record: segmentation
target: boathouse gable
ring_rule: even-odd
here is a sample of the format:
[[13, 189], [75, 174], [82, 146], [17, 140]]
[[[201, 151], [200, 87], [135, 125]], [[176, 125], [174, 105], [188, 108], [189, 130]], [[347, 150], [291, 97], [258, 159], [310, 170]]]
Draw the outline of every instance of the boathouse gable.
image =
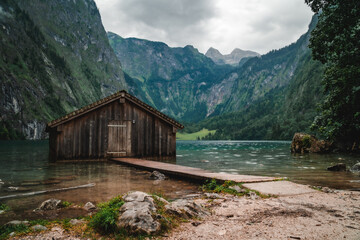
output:
[[51, 160], [101, 159], [112, 157], [133, 157], [149, 159], [171, 159], [176, 157], [176, 130], [184, 128], [181, 124], [165, 115], [124, 91], [120, 91], [108, 97], [87, 106], [51, 122], [47, 126], [47, 132], [49, 132], [49, 146], [50, 150], [49, 154]]

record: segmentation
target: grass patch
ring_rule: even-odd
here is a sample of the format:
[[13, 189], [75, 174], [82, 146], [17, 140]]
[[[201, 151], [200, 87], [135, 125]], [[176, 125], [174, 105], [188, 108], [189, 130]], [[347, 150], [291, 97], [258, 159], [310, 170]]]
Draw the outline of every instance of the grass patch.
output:
[[197, 132], [192, 133], [180, 132], [176, 133], [176, 139], [179, 140], [200, 140], [204, 137], [210, 134], [211, 133], [212, 135], [215, 134], [216, 130], [210, 130], [203, 128], [203, 129]]
[[26, 233], [30, 232], [31, 228], [30, 230], [29, 226], [22, 224], [18, 224], [20, 225], [4, 225], [0, 227], [0, 240], [6, 239], [8, 238], [10, 233], [15, 232], [17, 234]]
[[119, 211], [120, 207], [124, 204], [124, 202], [121, 197], [122, 196], [118, 196], [110, 200], [110, 201], [98, 204], [98, 208], [100, 209], [91, 219], [89, 223], [89, 226], [93, 228], [100, 233], [108, 235], [109, 234], [114, 234], [118, 231], [116, 223], [118, 219], [119, 215]]
[[[226, 181], [222, 184], [218, 184], [216, 180], [212, 179], [211, 181], [208, 180], [199, 188], [203, 191], [217, 193], [223, 193], [235, 195], [237, 196], [241, 196], [250, 195], [250, 192], [254, 192], [257, 195], [262, 198], [268, 198], [272, 196], [268, 195], [262, 194], [260, 192], [242, 187], [242, 183], [238, 183], [231, 181]], [[239, 192], [232, 188], [230, 188], [234, 186], [238, 186], [244, 191]]]
[[5, 211], [9, 211], [11, 209], [8, 205], [1, 203], [0, 204], [0, 210]]

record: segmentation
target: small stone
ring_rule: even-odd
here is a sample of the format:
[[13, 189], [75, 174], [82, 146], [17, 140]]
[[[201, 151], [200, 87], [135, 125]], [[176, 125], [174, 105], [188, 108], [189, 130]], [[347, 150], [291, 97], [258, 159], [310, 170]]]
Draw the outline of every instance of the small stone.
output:
[[41, 204], [39, 208], [35, 210], [54, 210], [58, 208], [59, 208], [59, 204], [61, 203], [61, 200], [55, 199], [49, 199], [47, 200], [42, 203]]
[[68, 222], [72, 225], [80, 225], [85, 223], [85, 221], [83, 220], [76, 219], [72, 219]]
[[96, 207], [92, 202], [88, 202], [84, 205], [84, 209], [88, 211], [95, 210], [96, 208]]
[[163, 174], [157, 171], [153, 171], [150, 176], [150, 179], [157, 180], [165, 180], [166, 178], [167, 177]]
[[8, 235], [11, 237], [12, 237], [17, 233], [13, 232], [12, 232]]
[[15, 220], [11, 221], [5, 224], [8, 225], [29, 225], [29, 222], [28, 221], [24, 221]]
[[351, 167], [350, 171], [353, 172], [360, 172], [360, 162], [357, 163]]
[[5, 210], [0, 210], [0, 214], [6, 213], [5, 212]]
[[249, 192], [249, 197], [253, 200], [255, 200], [259, 198], [259, 196], [254, 192]]
[[328, 167], [327, 170], [330, 171], [346, 171], [346, 164], [344, 163], [339, 163], [333, 166]]
[[200, 194], [189, 194], [184, 197], [184, 198], [188, 199], [199, 198], [200, 196]]
[[9, 188], [8, 186], [8, 191], [16, 191], [20, 188], [18, 187], [16, 187], [10, 186]]
[[44, 226], [42, 225], [37, 224], [39, 225], [35, 225], [30, 228], [33, 229], [35, 231], [44, 231], [48, 229]]
[[333, 190], [327, 187], [323, 187], [322, 190], [323, 192], [328, 193], [333, 193]]
[[205, 195], [207, 198], [214, 199], [222, 198], [219, 194], [215, 193], [205, 193]]
[[202, 217], [209, 215], [209, 212], [204, 208], [199, 205], [193, 201], [192, 201], [185, 199], [178, 199], [165, 206], [166, 212], [170, 213], [168, 214], [174, 214], [183, 217], [183, 218]]
[[245, 190], [240, 187], [241, 186], [235, 185], [234, 186], [230, 186], [229, 188], [234, 190], [238, 192], [239, 193], [245, 193]]
[[218, 235], [222, 236], [226, 234], [226, 230], [222, 230], [218, 232]]
[[191, 224], [194, 226], [198, 226], [202, 223], [200, 222], [192, 222]]

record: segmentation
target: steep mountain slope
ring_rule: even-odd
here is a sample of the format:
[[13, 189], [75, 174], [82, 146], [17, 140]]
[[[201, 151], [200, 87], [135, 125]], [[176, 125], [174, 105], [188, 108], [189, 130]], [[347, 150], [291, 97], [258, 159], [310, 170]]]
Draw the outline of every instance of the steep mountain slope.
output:
[[224, 55], [220, 53], [220, 51], [216, 49], [211, 47], [212, 48], [209, 48], [205, 55], [206, 56], [210, 58], [217, 64], [223, 65], [224, 64], [229, 64], [234, 66], [238, 66], [240, 62], [242, 64], [243, 64], [249, 59], [253, 57], [259, 57], [260, 55], [261, 54], [251, 51], [246, 51], [236, 48], [229, 54]]
[[0, 69], [1, 92], [0, 97], [0, 138], [4, 139], [24, 137], [31, 139], [43, 138], [45, 125], [46, 122], [74, 109], [94, 101], [121, 89], [128, 89], [121, 66], [110, 46], [97, 8], [93, 0], [71, 1], [64, 0], [54, 1], [48, 0], [20, 1], [6, 0], [0, 2]]
[[228, 99], [217, 107], [213, 115], [220, 115], [209, 119], [192, 126], [188, 130], [195, 131], [205, 127], [212, 130], [217, 130], [216, 134], [208, 137], [210, 139], [285, 139], [289, 140], [296, 131], [310, 131], [309, 128], [316, 114], [316, 109], [317, 103], [321, 102], [323, 98], [323, 91], [321, 83], [321, 79], [323, 74], [323, 67], [319, 62], [315, 62], [311, 57], [311, 51], [307, 46], [311, 30], [313, 29], [317, 21], [316, 15], [309, 26], [309, 31], [300, 38], [297, 42], [279, 50], [271, 52], [258, 58], [251, 59], [241, 68], [237, 69], [238, 78], [236, 79], [232, 93]]
[[[119, 60], [122, 62], [124, 71], [135, 81], [134, 84], [140, 88], [144, 94], [146, 101], [163, 112], [181, 120], [190, 121], [198, 121], [205, 118], [212, 107], [212, 105], [216, 106], [218, 101], [222, 101], [223, 95], [218, 95], [212, 88], [225, 79], [226, 74], [234, 68], [227, 65], [221, 66], [217, 65], [210, 59], [198, 52], [198, 50], [191, 46], [187, 46], [183, 48], [171, 48], [164, 43], [132, 38], [123, 38], [109, 31], [108, 35], [110, 43], [114, 50]], [[225, 86], [225, 93], [229, 93], [231, 89]]]

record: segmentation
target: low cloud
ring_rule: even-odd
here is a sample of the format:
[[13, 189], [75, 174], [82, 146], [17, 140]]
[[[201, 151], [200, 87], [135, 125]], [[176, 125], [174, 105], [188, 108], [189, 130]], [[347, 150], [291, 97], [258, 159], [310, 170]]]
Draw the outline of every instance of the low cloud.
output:
[[270, 50], [280, 48], [293, 42], [306, 31], [312, 15], [311, 10], [305, 5], [303, 0], [228, 0], [224, 1], [218, 0], [143, 0], [96, 0], [106, 30], [114, 32], [123, 37], [135, 37], [164, 42], [173, 47], [192, 45], [204, 53], [211, 46], [218, 49], [224, 54], [231, 52], [234, 48], [238, 48], [257, 51], [261, 53], [265, 53]]

